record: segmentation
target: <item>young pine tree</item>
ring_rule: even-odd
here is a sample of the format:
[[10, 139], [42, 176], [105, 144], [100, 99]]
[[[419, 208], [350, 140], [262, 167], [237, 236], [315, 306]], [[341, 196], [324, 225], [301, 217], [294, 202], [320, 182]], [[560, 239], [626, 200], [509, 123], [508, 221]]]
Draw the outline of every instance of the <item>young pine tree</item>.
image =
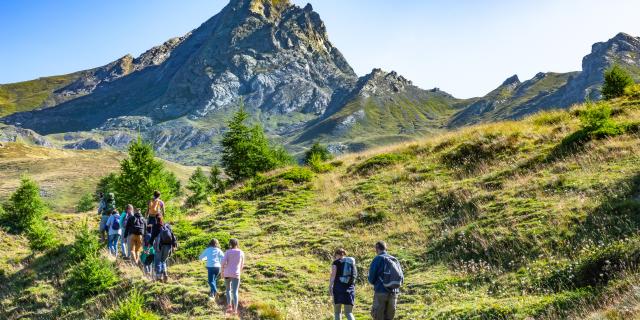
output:
[[227, 186], [227, 181], [222, 178], [222, 172], [219, 166], [215, 165], [211, 168], [211, 169], [209, 177], [209, 187], [210, 191], [216, 194], [223, 194]]
[[634, 84], [634, 82], [632, 78], [626, 70], [617, 65], [615, 65], [607, 70], [604, 75], [604, 83], [602, 89], [602, 93], [603, 97], [607, 100], [623, 96], [627, 87]]
[[195, 171], [191, 176], [186, 187], [190, 192], [191, 190], [191, 195], [187, 199], [187, 206], [195, 206], [205, 201], [207, 197], [208, 191], [210, 190], [208, 177], [205, 174], [201, 167], [197, 167]]
[[11, 196], [8, 202], [4, 205], [5, 213], [3, 219], [5, 224], [11, 227], [18, 232], [28, 231], [31, 226], [41, 221], [48, 210], [47, 206], [41, 198], [38, 184], [27, 176], [21, 177], [21, 184]]
[[174, 174], [166, 170], [163, 163], [155, 158], [152, 146], [139, 138], [129, 146], [128, 151], [129, 157], [121, 161], [119, 174], [116, 176], [112, 186], [119, 207], [130, 204], [137, 208], [146, 208], [147, 204], [155, 190], [160, 191], [164, 200], [170, 200], [180, 192], [180, 184]]
[[332, 159], [332, 155], [329, 151], [326, 146], [319, 144], [321, 143], [315, 142], [310, 149], [305, 152], [304, 161], [305, 164], [309, 164], [313, 158], [315, 161], [327, 161]]
[[253, 177], [258, 173], [271, 170], [278, 167], [292, 162], [292, 159], [284, 149], [280, 147], [273, 148], [266, 137], [262, 128], [258, 125], [251, 127], [245, 124], [249, 116], [242, 105], [240, 109], [228, 124], [228, 130], [223, 136], [222, 143], [222, 164], [226, 172], [233, 180], [237, 181]]
[[2, 217], [3, 223], [17, 232], [24, 232], [29, 240], [30, 249], [37, 251], [42, 251], [55, 247], [58, 243], [49, 225], [43, 220], [48, 208], [40, 196], [39, 186], [35, 181], [23, 175], [19, 188], [11, 195], [9, 200], [5, 205], [5, 212]]

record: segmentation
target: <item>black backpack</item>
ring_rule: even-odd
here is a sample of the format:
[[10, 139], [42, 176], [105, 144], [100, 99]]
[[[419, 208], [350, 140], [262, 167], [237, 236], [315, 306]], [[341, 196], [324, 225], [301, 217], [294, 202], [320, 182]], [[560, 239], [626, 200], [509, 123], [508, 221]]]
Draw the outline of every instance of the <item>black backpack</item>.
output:
[[163, 245], [172, 245], [173, 243], [173, 235], [171, 230], [169, 226], [165, 225], [161, 227], [160, 234], [160, 243]]
[[143, 217], [141, 216], [134, 216], [133, 227], [133, 231], [131, 232], [135, 235], [143, 235], [145, 231], [145, 222]]

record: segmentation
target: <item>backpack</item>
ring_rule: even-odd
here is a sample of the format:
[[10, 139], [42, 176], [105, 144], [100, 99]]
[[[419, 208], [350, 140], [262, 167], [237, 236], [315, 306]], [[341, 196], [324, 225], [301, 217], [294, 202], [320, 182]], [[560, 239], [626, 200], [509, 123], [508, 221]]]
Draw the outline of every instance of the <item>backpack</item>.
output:
[[116, 209], [116, 206], [115, 197], [113, 193], [108, 193], [106, 197], [105, 198], [105, 202], [104, 213], [105, 211], [108, 215]]
[[114, 219], [111, 225], [111, 229], [114, 230], [120, 230], [120, 218], [115, 218], [117, 219]]
[[159, 238], [160, 236], [160, 244], [165, 245], [169, 245], [173, 244], [173, 235], [171, 230], [169, 226], [164, 224], [161, 228]]
[[355, 259], [351, 257], [347, 257], [343, 259], [343, 265], [342, 276], [338, 278], [340, 282], [345, 284], [349, 284], [350, 285], [354, 283], [357, 276], [357, 268], [355, 263]]
[[384, 266], [383, 270], [383, 274], [381, 278], [383, 284], [386, 289], [391, 290], [400, 288], [403, 283], [404, 279], [403, 271], [399, 262], [395, 257], [388, 255], [382, 255], [383, 259]]
[[133, 231], [131, 232], [135, 235], [143, 235], [145, 231], [145, 225], [144, 218], [141, 216], [134, 216], [133, 227]]
[[154, 199], [149, 202], [149, 216], [153, 217], [157, 216], [160, 212], [160, 208], [163, 207], [163, 203], [162, 200], [158, 199]]

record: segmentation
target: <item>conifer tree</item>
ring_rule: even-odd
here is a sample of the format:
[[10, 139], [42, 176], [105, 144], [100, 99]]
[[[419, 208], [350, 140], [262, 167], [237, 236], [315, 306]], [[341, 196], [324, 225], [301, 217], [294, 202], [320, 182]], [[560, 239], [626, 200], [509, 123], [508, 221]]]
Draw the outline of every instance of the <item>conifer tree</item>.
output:
[[238, 181], [255, 176], [257, 173], [267, 171], [292, 162], [292, 158], [288, 154], [284, 148], [278, 147], [272, 148], [261, 126], [257, 125], [250, 127], [244, 123], [248, 120], [249, 115], [241, 104], [240, 110], [236, 113], [228, 124], [228, 130], [223, 136], [222, 143], [222, 164], [226, 172], [233, 180]]
[[607, 100], [623, 96], [626, 88], [634, 84], [634, 82], [632, 78], [626, 70], [617, 65], [615, 65], [606, 71], [604, 75], [605, 80], [602, 89], [602, 93], [603, 97]]
[[128, 157], [120, 162], [120, 172], [116, 175], [112, 186], [108, 183], [106, 184], [112, 187], [116, 197], [118, 207], [123, 207], [127, 204], [131, 204], [138, 208], [146, 209], [148, 202], [152, 196], [154, 189], [160, 191], [164, 200], [168, 201], [180, 193], [180, 185], [174, 174], [166, 170], [162, 161], [156, 159], [151, 145], [142, 141], [143, 139], [139, 138], [128, 147]]

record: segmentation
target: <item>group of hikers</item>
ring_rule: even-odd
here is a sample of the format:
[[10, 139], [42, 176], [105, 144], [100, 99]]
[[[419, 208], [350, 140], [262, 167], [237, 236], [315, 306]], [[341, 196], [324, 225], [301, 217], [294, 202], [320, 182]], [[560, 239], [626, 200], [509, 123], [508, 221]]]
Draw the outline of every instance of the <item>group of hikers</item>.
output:
[[[98, 212], [101, 216], [99, 228], [102, 242], [106, 241], [109, 252], [118, 259], [119, 248], [123, 258], [142, 268], [144, 274], [158, 281], [166, 282], [168, 278], [167, 267], [167, 260], [178, 245], [177, 240], [170, 225], [163, 220], [165, 213], [165, 203], [160, 199], [161, 193], [156, 190], [147, 205], [146, 218], [141, 213], [141, 209], [128, 205], [122, 214], [116, 209], [114, 193], [99, 194], [100, 200]], [[229, 249], [224, 253], [217, 239], [212, 239], [207, 247], [200, 253], [199, 259], [206, 262], [210, 298], [218, 300], [218, 279], [223, 276], [226, 290], [226, 314], [238, 315], [240, 277], [245, 265], [244, 252], [239, 249], [239, 240], [230, 238], [228, 245]], [[374, 320], [394, 320], [399, 289], [404, 280], [402, 268], [397, 259], [387, 253], [387, 244], [382, 240], [375, 244], [376, 256], [369, 267], [368, 282], [375, 288], [371, 315]], [[335, 320], [341, 320], [343, 312], [347, 320], [355, 320], [353, 309], [355, 302], [355, 286], [358, 275], [355, 258], [347, 256], [346, 249], [337, 249], [334, 254], [334, 260], [331, 266], [329, 286], [329, 294], [333, 299]]]
[[99, 194], [100, 200], [98, 212], [101, 216], [99, 228], [101, 240], [106, 243], [110, 253], [117, 258], [120, 250], [123, 259], [131, 261], [136, 265], [141, 266], [145, 274], [156, 279], [166, 282], [168, 278], [167, 269], [167, 260], [171, 254], [177, 247], [177, 241], [170, 225], [163, 220], [164, 214], [164, 203], [160, 198], [160, 192], [155, 191], [152, 200], [148, 202], [146, 218], [142, 216], [141, 208], [134, 208], [131, 204], [127, 205], [125, 211], [121, 213], [116, 209], [115, 197], [113, 193]]

